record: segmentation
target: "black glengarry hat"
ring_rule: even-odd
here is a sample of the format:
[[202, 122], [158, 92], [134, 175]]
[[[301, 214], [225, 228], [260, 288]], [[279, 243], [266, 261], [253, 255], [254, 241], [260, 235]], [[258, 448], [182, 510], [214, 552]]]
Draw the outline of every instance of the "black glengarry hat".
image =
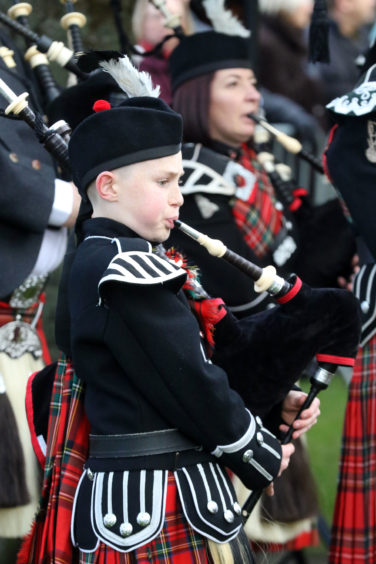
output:
[[230, 11], [224, 8], [224, 0], [204, 0], [203, 5], [209, 18], [213, 25], [213, 30], [207, 31], [184, 37], [171, 54], [169, 60], [173, 92], [183, 83], [191, 79], [217, 70], [229, 68], [252, 68], [249, 49], [249, 41], [250, 31], [245, 28]]
[[153, 88], [150, 77], [147, 73], [137, 71], [130, 62], [127, 56], [117, 59], [113, 59], [100, 64], [117, 81], [119, 85], [130, 97], [115, 107], [103, 100], [97, 102], [94, 106], [95, 113], [82, 121], [73, 131], [69, 144], [69, 153], [73, 179], [81, 194], [85, 196], [87, 187], [100, 172], [113, 169], [143, 161], [165, 157], [178, 153], [181, 149], [182, 129], [182, 118], [162, 100], [158, 98], [159, 87]]
[[249, 47], [248, 42], [245, 38], [212, 31], [208, 31], [189, 36], [183, 39], [170, 55], [169, 61], [171, 76], [172, 90], [174, 91], [183, 83], [191, 79], [217, 70], [229, 68], [251, 68], [251, 61], [249, 55]]

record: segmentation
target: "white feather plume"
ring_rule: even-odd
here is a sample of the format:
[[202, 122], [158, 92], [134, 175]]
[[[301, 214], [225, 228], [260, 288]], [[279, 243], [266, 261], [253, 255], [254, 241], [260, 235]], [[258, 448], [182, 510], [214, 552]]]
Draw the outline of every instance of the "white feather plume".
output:
[[102, 68], [112, 76], [122, 90], [130, 97], [140, 97], [145, 96], [158, 98], [160, 93], [160, 86], [153, 87], [151, 76], [146, 72], [137, 70], [126, 55], [118, 59], [112, 59], [108, 61], [102, 61], [99, 63]]
[[237, 18], [231, 11], [226, 9], [224, 5], [225, 0], [203, 0], [202, 5], [204, 6], [206, 13], [212, 24], [215, 31], [230, 35], [238, 36], [246, 38], [246, 37], [250, 37], [251, 32], [243, 26], [241, 22]]

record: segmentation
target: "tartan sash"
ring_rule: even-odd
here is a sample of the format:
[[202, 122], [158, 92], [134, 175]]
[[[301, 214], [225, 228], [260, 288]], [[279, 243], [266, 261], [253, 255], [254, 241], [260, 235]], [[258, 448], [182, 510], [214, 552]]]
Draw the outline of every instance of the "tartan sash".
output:
[[232, 201], [232, 209], [235, 222], [242, 233], [245, 241], [257, 256], [261, 258], [274, 249], [277, 243], [276, 238], [283, 226], [283, 212], [276, 208], [276, 200], [272, 186], [266, 172], [256, 158], [256, 153], [250, 148], [243, 146], [240, 162], [244, 168], [252, 172], [256, 178], [256, 184], [255, 188], [251, 193], [247, 201], [235, 197]]

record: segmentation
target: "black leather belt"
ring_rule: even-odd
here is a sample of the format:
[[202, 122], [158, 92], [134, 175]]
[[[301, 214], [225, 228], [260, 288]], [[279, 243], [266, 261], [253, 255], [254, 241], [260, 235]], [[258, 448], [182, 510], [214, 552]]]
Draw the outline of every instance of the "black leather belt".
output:
[[199, 451], [202, 449], [175, 429], [168, 429], [158, 431], [134, 434], [114, 435], [89, 435], [89, 454], [90, 458], [124, 458], [163, 454], [177, 452], [192, 450]]

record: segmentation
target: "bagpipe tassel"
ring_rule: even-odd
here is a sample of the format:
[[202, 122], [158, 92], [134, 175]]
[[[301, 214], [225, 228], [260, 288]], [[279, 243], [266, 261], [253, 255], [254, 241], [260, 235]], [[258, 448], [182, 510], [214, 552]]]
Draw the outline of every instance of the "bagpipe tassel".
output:
[[328, 63], [330, 62], [329, 49], [329, 21], [327, 11], [326, 0], [315, 0], [315, 2], [309, 32], [309, 61], [314, 63], [319, 62]]
[[0, 443], [0, 508], [8, 508], [15, 507], [27, 504], [30, 500], [29, 494], [27, 488], [26, 481], [25, 462], [17, 424], [11, 403], [7, 394], [4, 379], [0, 373], [0, 434], [1, 438]]
[[241, 528], [236, 538], [227, 543], [221, 544], [215, 542], [211, 540], [208, 541], [208, 545], [210, 556], [214, 564], [236, 564], [240, 563], [245, 564], [254, 564], [255, 560], [252, 551], [250, 547], [250, 543], [243, 528]]

